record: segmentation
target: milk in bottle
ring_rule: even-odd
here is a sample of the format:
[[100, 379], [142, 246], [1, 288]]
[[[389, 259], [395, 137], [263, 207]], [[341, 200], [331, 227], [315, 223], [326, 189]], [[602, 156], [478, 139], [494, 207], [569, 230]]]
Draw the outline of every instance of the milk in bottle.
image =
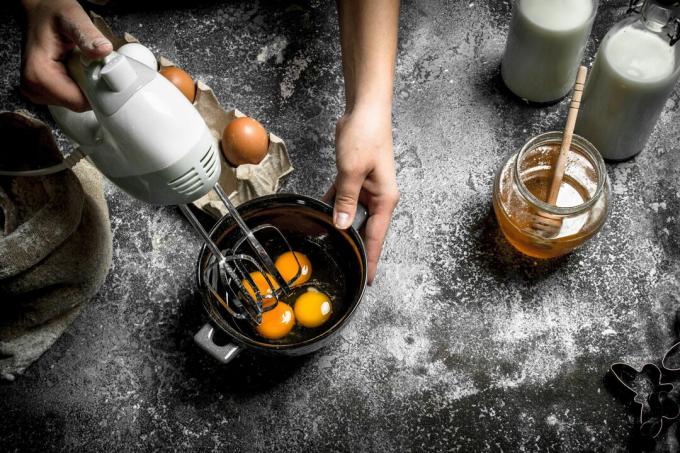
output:
[[578, 67], [590, 32], [597, 7], [597, 0], [516, 0], [513, 5], [513, 12], [506, 47], [501, 66], [501, 72], [505, 85], [518, 97], [532, 102], [543, 103], [556, 101], [564, 97], [573, 87]]
[[586, 84], [575, 132], [589, 140], [600, 152], [606, 160], [625, 160], [637, 154], [643, 149], [680, 74], [680, 46], [672, 45], [668, 32], [675, 31], [671, 24], [674, 13], [662, 0], [647, 0], [643, 7], [641, 15], [627, 18], [615, 25], [607, 34], [601, 44], [590, 76]]

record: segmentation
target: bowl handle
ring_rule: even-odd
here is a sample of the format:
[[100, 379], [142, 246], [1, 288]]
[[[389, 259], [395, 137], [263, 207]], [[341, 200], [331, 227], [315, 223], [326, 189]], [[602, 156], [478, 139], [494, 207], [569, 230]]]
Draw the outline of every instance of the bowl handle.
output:
[[361, 203], [357, 203], [357, 206], [355, 216], [352, 225], [357, 231], [363, 226], [368, 217], [368, 211], [366, 207]]
[[222, 364], [226, 364], [233, 360], [241, 351], [242, 347], [229, 343], [223, 346], [219, 346], [213, 342], [213, 338], [216, 329], [210, 323], [206, 323], [194, 336], [194, 340], [201, 348], [212, 356]]
[[[352, 223], [352, 227], [356, 229], [357, 231], [363, 226], [367, 219], [369, 214], [367, 208], [361, 203], [357, 201], [357, 205], [354, 219]], [[331, 207], [334, 205], [335, 199], [334, 195], [329, 203]]]

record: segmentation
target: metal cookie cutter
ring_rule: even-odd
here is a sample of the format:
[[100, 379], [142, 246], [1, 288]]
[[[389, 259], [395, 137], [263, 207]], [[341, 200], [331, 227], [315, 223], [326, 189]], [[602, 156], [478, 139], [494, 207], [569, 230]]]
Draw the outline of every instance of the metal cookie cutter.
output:
[[673, 383], [666, 382], [667, 375], [680, 373], [680, 341], [671, 347], [664, 355], [661, 368], [651, 363], [644, 364], [640, 371], [624, 363], [615, 363], [610, 366], [610, 372], [618, 386], [624, 390], [625, 397], [640, 406], [639, 423], [639, 431], [642, 436], [654, 439], [673, 421], [680, 417], [680, 392]]
[[665, 354], [661, 362], [662, 368], [670, 372], [676, 373], [680, 372], [680, 341], [672, 346]]

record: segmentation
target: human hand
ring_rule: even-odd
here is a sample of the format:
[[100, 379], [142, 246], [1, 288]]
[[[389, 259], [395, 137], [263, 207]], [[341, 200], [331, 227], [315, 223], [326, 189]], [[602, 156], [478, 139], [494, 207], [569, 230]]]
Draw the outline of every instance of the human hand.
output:
[[113, 50], [111, 42], [102, 35], [76, 0], [21, 0], [27, 19], [25, 46], [22, 53], [21, 90], [22, 94], [34, 103], [41, 104], [60, 105], [75, 111], [84, 111], [90, 108], [88, 102], [75, 82], [69, 77], [63, 60], [70, 50], [77, 46], [86, 57], [93, 59], [103, 58]]
[[398, 202], [399, 194], [397, 186], [392, 144], [391, 115], [388, 106], [381, 108], [374, 107], [358, 109], [344, 115], [338, 121], [336, 127], [336, 162], [338, 173], [334, 183], [324, 196], [324, 201], [329, 202], [335, 197], [333, 219], [337, 228], [345, 229], [352, 225], [358, 200], [367, 208], [369, 214], [365, 228], [365, 240], [368, 264], [368, 284], [372, 284], [377, 271], [377, 266], [393, 212]]

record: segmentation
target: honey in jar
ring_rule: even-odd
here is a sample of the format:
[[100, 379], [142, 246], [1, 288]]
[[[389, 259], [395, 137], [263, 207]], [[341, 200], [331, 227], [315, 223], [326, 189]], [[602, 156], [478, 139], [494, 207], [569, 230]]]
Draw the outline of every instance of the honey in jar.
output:
[[[608, 214], [609, 186], [604, 162], [596, 148], [581, 136], [574, 135], [558, 197], [555, 204], [550, 204], [546, 201], [553, 174], [553, 167], [559, 155], [562, 139], [562, 132], [548, 132], [532, 139], [517, 153], [511, 156], [503, 165], [496, 175], [493, 192], [493, 207], [502, 232], [507, 239], [518, 251], [535, 258], [553, 258], [569, 253], [595, 235], [603, 225]], [[546, 229], [541, 227], [541, 217], [550, 219], [555, 227]]]

